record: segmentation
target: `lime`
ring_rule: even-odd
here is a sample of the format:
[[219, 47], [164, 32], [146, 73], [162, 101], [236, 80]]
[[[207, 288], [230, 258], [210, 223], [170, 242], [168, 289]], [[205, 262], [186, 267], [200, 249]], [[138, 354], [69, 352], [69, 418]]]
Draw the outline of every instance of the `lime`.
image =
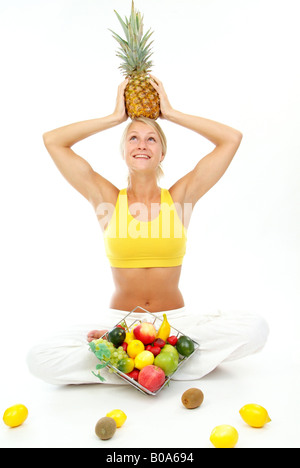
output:
[[124, 358], [119, 361], [117, 367], [120, 371], [126, 374], [130, 373], [134, 368], [134, 360], [131, 358], [127, 358], [129, 357], [125, 358]]
[[181, 336], [178, 340], [176, 344], [176, 348], [179, 354], [180, 354], [185, 357], [187, 357], [191, 355], [194, 351], [194, 344], [192, 340], [189, 337], [185, 336]]
[[239, 412], [242, 418], [246, 423], [252, 427], [258, 428], [262, 428], [265, 424], [269, 423], [271, 420], [266, 409], [259, 405], [255, 404], [248, 404], [243, 407]]
[[233, 427], [229, 425], [222, 425], [215, 427], [211, 434], [210, 439], [213, 445], [217, 448], [234, 448], [238, 441], [239, 436], [237, 430]]

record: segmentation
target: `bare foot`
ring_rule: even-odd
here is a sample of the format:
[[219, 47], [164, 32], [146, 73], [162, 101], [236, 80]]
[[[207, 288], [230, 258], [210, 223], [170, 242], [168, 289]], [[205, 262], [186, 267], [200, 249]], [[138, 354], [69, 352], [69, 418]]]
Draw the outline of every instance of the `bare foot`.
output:
[[108, 330], [93, 330], [88, 333], [87, 338], [88, 342], [90, 342], [96, 339], [98, 339], [102, 337]]

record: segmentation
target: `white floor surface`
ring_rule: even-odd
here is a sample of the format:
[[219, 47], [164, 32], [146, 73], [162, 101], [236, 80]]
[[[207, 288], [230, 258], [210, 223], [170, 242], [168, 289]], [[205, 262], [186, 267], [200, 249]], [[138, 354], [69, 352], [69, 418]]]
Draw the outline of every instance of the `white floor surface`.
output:
[[[0, 423], [0, 448], [116, 448], [212, 448], [209, 438], [213, 427], [222, 424], [231, 424], [239, 431], [239, 440], [237, 448], [294, 448], [300, 446], [299, 375], [299, 361], [298, 342], [292, 340], [286, 345], [284, 355], [276, 333], [271, 335], [268, 344], [263, 352], [238, 361], [222, 365], [212, 373], [201, 380], [189, 382], [173, 382], [155, 397], [144, 395], [131, 386], [86, 385], [78, 386], [57, 387], [46, 384], [29, 375], [24, 364], [24, 357], [20, 355], [18, 368], [2, 365], [1, 375], [6, 378], [1, 384], [1, 412], [12, 404], [21, 403], [29, 408], [29, 417], [23, 426], [13, 430]], [[97, 421], [112, 409], [122, 409], [127, 415], [127, 420], [110, 441], [101, 441], [94, 435], [94, 428]], [[262, 429], [253, 429], [245, 424], [239, 414], [239, 408], [248, 403], [257, 403], [263, 405], [269, 412], [272, 422]], [[203, 405], [198, 409], [186, 410], [181, 403], [181, 394], [190, 387], [198, 387], [204, 392], [205, 398]]]

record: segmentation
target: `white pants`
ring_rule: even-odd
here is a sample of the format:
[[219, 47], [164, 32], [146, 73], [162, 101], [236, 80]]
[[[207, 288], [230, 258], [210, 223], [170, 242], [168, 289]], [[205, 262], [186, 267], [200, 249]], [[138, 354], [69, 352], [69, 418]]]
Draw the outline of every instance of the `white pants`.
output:
[[[235, 312], [226, 313], [218, 312], [212, 314], [199, 316], [188, 314], [185, 308], [182, 308], [166, 312], [170, 324], [184, 334], [190, 337], [200, 344], [200, 348], [196, 352], [181, 368], [174, 376], [173, 380], [197, 380], [209, 373], [223, 362], [238, 359], [254, 353], [262, 349], [266, 342], [269, 332], [268, 325], [261, 317], [247, 313]], [[29, 369], [33, 375], [49, 383], [57, 385], [101, 383], [92, 373], [99, 362], [89, 348], [87, 340], [87, 332], [96, 329], [110, 329], [124, 318], [129, 312], [109, 309], [105, 319], [100, 322], [101, 326], [95, 324], [59, 333], [51, 339], [45, 339], [30, 350], [27, 357], [27, 361]], [[100, 373], [105, 379], [105, 383], [110, 384], [128, 385], [129, 384], [104, 368]], [[135, 313], [136, 318], [141, 318], [142, 313]], [[154, 314], [162, 317], [163, 312]]]

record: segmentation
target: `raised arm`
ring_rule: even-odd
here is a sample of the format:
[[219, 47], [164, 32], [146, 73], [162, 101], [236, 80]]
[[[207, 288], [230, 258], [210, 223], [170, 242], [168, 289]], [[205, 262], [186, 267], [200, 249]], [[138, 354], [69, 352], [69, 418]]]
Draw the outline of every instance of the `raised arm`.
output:
[[217, 122], [200, 117], [185, 114], [173, 109], [170, 104], [162, 84], [157, 78], [151, 82], [159, 93], [161, 104], [161, 117], [165, 119], [194, 131], [210, 141], [215, 145], [215, 149], [199, 161], [193, 170], [180, 179], [171, 189], [178, 194], [177, 198], [181, 199], [185, 203], [191, 203], [194, 205], [206, 193], [210, 190], [224, 174], [238, 149], [242, 139], [242, 134], [237, 130]]
[[112, 192], [117, 189], [110, 182], [94, 171], [88, 162], [71, 149], [74, 144], [88, 137], [120, 124], [127, 120], [124, 101], [124, 91], [127, 83], [126, 79], [118, 88], [117, 102], [114, 112], [110, 115], [102, 118], [85, 121], [72, 124], [47, 132], [43, 135], [44, 143], [54, 162], [62, 174], [70, 184], [95, 206], [104, 201], [110, 201]]

